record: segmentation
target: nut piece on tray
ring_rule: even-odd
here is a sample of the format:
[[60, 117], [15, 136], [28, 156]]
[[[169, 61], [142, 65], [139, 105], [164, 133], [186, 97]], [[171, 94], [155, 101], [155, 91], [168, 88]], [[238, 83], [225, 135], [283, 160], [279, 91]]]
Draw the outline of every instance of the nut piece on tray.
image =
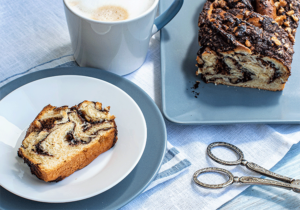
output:
[[36, 175], [38, 178], [47, 182], [57, 182], [62, 180], [76, 171], [86, 166], [101, 154], [113, 147], [117, 140], [117, 127], [114, 121], [115, 117], [109, 113], [110, 107], [102, 108], [102, 104], [98, 102], [85, 101], [76, 106], [69, 108], [67, 106], [57, 107], [49, 105], [45, 107], [31, 124], [29, 128], [18, 152], [19, 157], [23, 158], [25, 163], [30, 167], [32, 174]]
[[274, 91], [278, 91], [283, 90], [286, 82], [291, 74], [291, 65], [294, 51], [293, 46], [295, 42], [295, 36], [298, 25], [300, 13], [300, 2], [297, 0], [259, 0], [254, 1], [246, 0], [208, 0], [205, 4], [203, 10], [200, 14], [198, 25], [200, 29], [199, 32], [199, 44], [201, 47], [197, 54], [197, 75], [201, 74], [203, 80], [207, 83], [211, 83], [262, 89]]

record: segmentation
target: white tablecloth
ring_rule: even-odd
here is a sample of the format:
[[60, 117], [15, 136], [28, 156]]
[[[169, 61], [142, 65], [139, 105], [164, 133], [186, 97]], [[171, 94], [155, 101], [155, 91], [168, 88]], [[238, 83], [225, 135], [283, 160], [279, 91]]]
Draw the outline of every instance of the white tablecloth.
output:
[[[150, 187], [157, 186], [145, 192], [129, 203], [122, 209], [215, 209], [242, 192], [248, 186], [242, 185], [236, 185], [220, 190], [210, 190], [198, 187], [192, 182], [192, 174], [198, 169], [206, 167], [215, 166], [229, 169], [236, 176], [248, 175], [259, 176], [241, 166], [231, 167], [225, 167], [211, 161], [206, 154], [206, 148], [209, 143], [217, 141], [224, 141], [234, 144], [243, 150], [246, 159], [256, 163], [268, 169], [275, 165], [288, 151], [292, 145], [300, 141], [300, 125], [245, 125], [247, 124], [216, 126], [186, 126], [174, 124], [166, 121], [168, 134], [169, 150], [175, 149], [180, 155], [175, 158], [169, 158], [167, 165], [163, 165], [160, 172], [166, 171], [183, 160], [186, 160], [184, 167], [177, 169], [177, 173], [173, 173], [166, 179], [160, 179]], [[61, 0], [46, 1], [40, 0], [15, 1], [7, 0], [0, 0], [0, 86], [27, 73], [58, 66], [70, 66], [75, 65], [72, 53], [69, 36]], [[144, 64], [140, 69], [125, 77], [138, 85], [150, 95], [159, 107], [161, 107], [160, 46], [160, 37], [157, 33], [151, 40], [148, 55]], [[214, 150], [218, 156], [229, 159], [234, 157], [229, 150]], [[211, 174], [202, 178], [209, 182], [221, 181], [222, 177]]]

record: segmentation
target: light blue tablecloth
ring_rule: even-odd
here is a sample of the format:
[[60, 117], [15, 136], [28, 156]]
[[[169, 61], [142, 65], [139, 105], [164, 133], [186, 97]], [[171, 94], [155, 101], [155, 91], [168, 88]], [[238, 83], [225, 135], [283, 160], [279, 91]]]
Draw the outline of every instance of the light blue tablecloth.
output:
[[[193, 126], [186, 126], [174, 124], [166, 121], [169, 141], [173, 146], [168, 146], [170, 150], [174, 146], [184, 156], [179, 161], [184, 159], [189, 160], [179, 171], [189, 168], [182, 173], [171, 174], [171, 181], [161, 180], [156, 183], [165, 182], [142, 194], [123, 208], [126, 209], [215, 209], [239, 194], [238, 198], [221, 207], [228, 208], [241, 209], [248, 202], [250, 207], [270, 207], [277, 202], [276, 209], [283, 206], [296, 207], [300, 197], [294, 193], [288, 193], [291, 197], [285, 198], [287, 191], [262, 187], [251, 187], [239, 195], [247, 187], [243, 186], [235, 186], [222, 191], [210, 191], [201, 189], [193, 184], [191, 180], [193, 172], [201, 167], [216, 166], [205, 154], [205, 150], [208, 144], [215, 141], [227, 141], [240, 147], [244, 152], [248, 160], [259, 163], [266, 168], [271, 168], [284, 157], [293, 144], [300, 141], [300, 125], [278, 125], [274, 126], [262, 125]], [[20, 0], [16, 1], [6, 0], [0, 0], [0, 86], [27, 73], [58, 66], [70, 66], [75, 65], [61, 0], [44, 1], [40, 0]], [[161, 104], [160, 63], [159, 33], [151, 39], [149, 51], [146, 62], [140, 69], [125, 77], [144, 89], [153, 99], [160, 108]], [[287, 156], [275, 169], [282, 174], [300, 179], [299, 167], [291, 163], [299, 164], [297, 151], [300, 147], [298, 143]], [[236, 175], [248, 175], [259, 176], [256, 174], [237, 167], [231, 170]], [[170, 164], [162, 167], [164, 171], [177, 162], [173, 160]], [[280, 205], [281, 197], [290, 202]], [[254, 206], [255, 204], [265, 202], [259, 206]], [[96, 207], [86, 207], [90, 209], [99, 209]], [[224, 152], [225, 156], [230, 154]], [[176, 156], [177, 152], [172, 155]]]
[[[251, 186], [235, 198], [219, 208], [221, 210], [226, 210], [241, 209], [245, 210], [262, 209], [267, 209], [278, 210], [289, 209], [293, 210], [300, 209], [300, 195], [292, 191], [288, 191], [284, 189], [265, 186]], [[286, 176], [295, 178], [299, 178], [300, 170], [300, 142], [299, 144], [294, 145], [282, 160], [274, 166], [271, 170], [277, 173], [286, 175]]]

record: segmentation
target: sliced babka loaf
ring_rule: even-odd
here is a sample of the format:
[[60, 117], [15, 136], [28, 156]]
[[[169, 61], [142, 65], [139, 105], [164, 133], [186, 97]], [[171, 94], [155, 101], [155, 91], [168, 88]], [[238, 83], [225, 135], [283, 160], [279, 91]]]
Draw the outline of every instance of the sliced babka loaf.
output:
[[22, 143], [22, 145], [19, 149], [18, 154], [30, 168], [32, 173], [46, 182], [59, 181], [70, 175], [76, 171], [86, 166], [90, 163], [102, 153], [113, 147], [117, 140], [117, 127], [114, 121], [115, 117], [109, 113], [110, 107], [102, 108], [102, 103], [96, 102], [84, 101], [78, 105], [70, 108], [66, 106], [61, 107], [57, 107], [49, 105], [42, 110], [31, 124]]
[[200, 28], [199, 33], [199, 44], [201, 47], [197, 55], [197, 64], [198, 68], [197, 75], [201, 74], [204, 81], [208, 83], [222, 84], [236, 86], [264, 89], [274, 91], [283, 90], [285, 84], [291, 74], [291, 64], [294, 51], [293, 46], [295, 39], [296, 28], [298, 27], [300, 4], [298, 0], [282, 0], [278, 1], [268, 0], [258, 0], [254, 1], [246, 0], [208, 0], [205, 4], [203, 10], [200, 15], [198, 24]]

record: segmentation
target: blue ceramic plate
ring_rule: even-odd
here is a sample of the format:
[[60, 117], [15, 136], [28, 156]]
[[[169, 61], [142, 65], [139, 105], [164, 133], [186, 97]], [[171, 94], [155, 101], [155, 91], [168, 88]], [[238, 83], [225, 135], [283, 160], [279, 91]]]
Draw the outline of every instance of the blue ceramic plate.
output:
[[[277, 123], [281, 124], [288, 123], [300, 123], [300, 58], [300, 45], [298, 42], [294, 47], [295, 52], [292, 67], [292, 75], [289, 79], [284, 90], [280, 92], [273, 92], [247, 88], [229, 87], [223, 85], [205, 84], [200, 78], [195, 75], [196, 69], [195, 64], [196, 54], [199, 49], [198, 42], [198, 18], [201, 11], [206, 0], [186, 0], [182, 8], [175, 18], [161, 31], [162, 96], [163, 110], [165, 116], [172, 122], [183, 124], [216, 124], [239, 123]], [[165, 0], [160, 2], [160, 10], [165, 11], [174, 0]], [[200, 86], [194, 90], [193, 86], [197, 80], [201, 81]], [[300, 32], [298, 32], [295, 40], [300, 40]]]
[[[150, 97], [140, 88], [131, 82], [121, 77], [111, 73], [97, 69], [71, 67], [73, 68], [60, 68], [44, 70], [27, 75], [13, 81], [0, 89], [0, 100], [8, 94], [18, 88], [28, 83], [41, 79], [55, 76], [66, 75], [76, 75], [87, 76], [81, 79], [92, 77], [112, 84], [118, 87], [128, 94], [137, 104], [140, 108], [144, 116], [147, 127], [147, 140], [144, 152], [140, 160], [136, 166], [126, 178], [114, 187], [102, 193], [91, 198], [70, 203], [50, 204], [36, 202], [24, 199], [13, 194], [0, 187], [0, 209], [96, 209], [116, 209], [121, 207], [141, 193], [147, 186], [155, 176], [158, 171], [164, 156], [166, 145], [166, 130], [163, 118], [160, 112]], [[75, 79], [80, 79], [80, 77], [76, 77]], [[61, 87], [57, 84], [57, 88]], [[14, 193], [18, 194], [18, 190]]]

